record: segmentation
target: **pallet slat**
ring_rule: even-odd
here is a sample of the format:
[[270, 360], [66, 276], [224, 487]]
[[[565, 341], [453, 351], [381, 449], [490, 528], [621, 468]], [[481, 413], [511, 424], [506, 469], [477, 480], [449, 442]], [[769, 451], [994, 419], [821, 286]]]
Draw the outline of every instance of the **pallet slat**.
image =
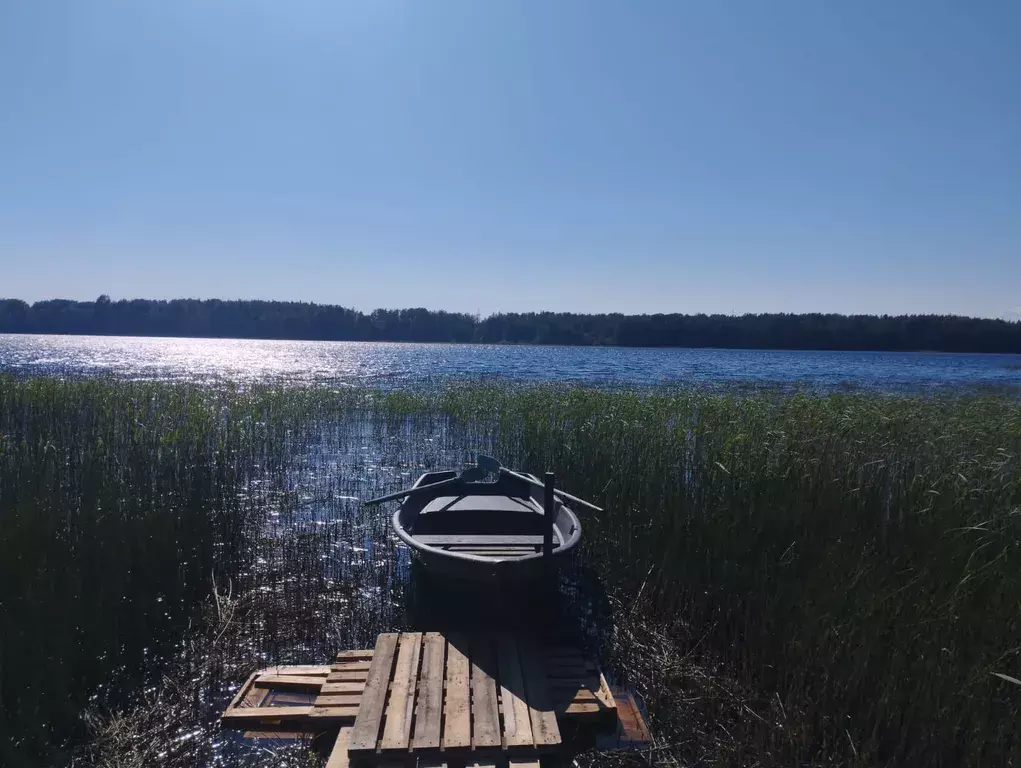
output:
[[420, 534], [415, 536], [416, 540], [426, 545], [447, 547], [464, 546], [482, 547], [493, 546], [497, 547], [520, 546], [541, 546], [543, 542], [543, 535], [466, 534], [448, 535]]
[[534, 744], [538, 746], [560, 745], [561, 737], [557, 723], [556, 715], [552, 707], [546, 678], [541, 665], [541, 660], [533, 646], [523, 644], [518, 647], [529, 707]]
[[365, 687], [364, 682], [325, 682], [320, 689], [320, 695], [332, 695], [346, 693], [352, 693], [361, 694]]
[[351, 734], [349, 751], [371, 751], [375, 750], [384, 708], [386, 694], [397, 643], [398, 635], [393, 633], [384, 633], [378, 637], [370, 668], [368, 672], [366, 686]]
[[254, 684], [256, 687], [267, 688], [291, 689], [304, 690], [318, 690], [323, 684], [323, 678], [319, 676], [305, 675], [262, 675], [255, 679]]
[[327, 679], [328, 682], [365, 682], [368, 677], [368, 673], [364, 671], [335, 671], [330, 673]]
[[512, 637], [500, 637], [497, 649], [501, 688], [500, 692], [504, 719], [504, 745], [508, 747], [531, 746], [533, 741], [529, 709], [525, 696], [524, 682], [517, 644]]
[[448, 748], [471, 747], [471, 722], [469, 684], [469, 666], [464, 638], [455, 635], [447, 637], [446, 698], [444, 705], [445, 721], [443, 735], [443, 747]]
[[446, 640], [440, 633], [426, 633], [424, 641], [421, 671], [419, 681], [418, 704], [413, 745], [417, 749], [439, 748], [441, 741], [441, 732], [445, 652]]
[[373, 653], [373, 649], [364, 649], [360, 650], [348, 650], [338, 652], [335, 656], [336, 661], [352, 660], [371, 660]]
[[349, 661], [343, 661], [335, 663], [331, 668], [331, 672], [341, 672], [364, 671], [369, 671], [371, 664], [371, 659], [367, 660]]
[[500, 747], [501, 741], [497, 693], [495, 677], [497, 673], [493, 644], [488, 638], [481, 638], [472, 644], [472, 673], [471, 684], [472, 706], [472, 745], [474, 749]]
[[220, 718], [227, 723], [242, 723], [259, 720], [274, 721], [285, 721], [306, 718], [312, 715], [313, 706], [302, 706], [298, 707], [244, 707], [234, 709]]
[[320, 724], [339, 722], [349, 724], [354, 723], [358, 714], [359, 707], [356, 705], [341, 706], [313, 707], [309, 716], [310, 720]]
[[351, 727], [340, 728], [338, 735], [327, 762], [326, 768], [349, 768], [349, 754], [348, 750], [350, 739]]
[[408, 750], [411, 734], [412, 709], [415, 696], [422, 639], [421, 633], [403, 633], [400, 637], [400, 642], [396, 665], [393, 672], [391, 691], [386, 713], [383, 735], [379, 744], [379, 750]]

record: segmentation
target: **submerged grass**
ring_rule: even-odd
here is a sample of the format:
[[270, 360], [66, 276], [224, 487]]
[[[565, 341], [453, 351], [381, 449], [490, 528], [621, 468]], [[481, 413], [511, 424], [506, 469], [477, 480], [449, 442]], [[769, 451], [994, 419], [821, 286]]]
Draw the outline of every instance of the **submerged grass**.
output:
[[[584, 563], [598, 571], [616, 611], [603, 655], [643, 696], [660, 743], [646, 758], [655, 763], [1011, 764], [1021, 760], [1016, 724], [1021, 706], [1021, 563], [1020, 404], [998, 396], [895, 397], [865, 394], [804, 395], [602, 391], [563, 387], [458, 386], [439, 392], [297, 389], [212, 390], [165, 384], [0, 380], [0, 576], [4, 579], [0, 667], [0, 729], [20, 743], [57, 744], [73, 730], [86, 695], [114, 671], [160, 655], [149, 648], [165, 621], [179, 627], [212, 592], [212, 572], [231, 577], [248, 616], [225, 634], [215, 620], [197, 634], [205, 650], [174, 644], [182, 678], [219, 687], [241, 667], [269, 659], [299, 662], [401, 624], [399, 558], [379, 518], [365, 518], [353, 497], [397, 487], [424, 469], [486, 451], [529, 470], [555, 469], [564, 488], [604, 505], [605, 514], [585, 519]], [[132, 740], [127, 717], [110, 718], [94, 763], [116, 765], [118, 750], [153, 733], [139, 715]], [[210, 762], [210, 708], [193, 707], [206, 747], [178, 749], [184, 765]], [[186, 666], [215, 645], [221, 662], [201, 673]]]

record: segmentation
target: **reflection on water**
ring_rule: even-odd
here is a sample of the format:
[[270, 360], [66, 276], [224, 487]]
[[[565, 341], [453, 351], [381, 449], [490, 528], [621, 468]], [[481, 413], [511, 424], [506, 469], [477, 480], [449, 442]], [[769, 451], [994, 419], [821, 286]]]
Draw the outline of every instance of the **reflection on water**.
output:
[[711, 385], [741, 383], [751, 385], [782, 384], [831, 388], [845, 385], [891, 389], [978, 385], [993, 386], [1021, 386], [1021, 356], [912, 353], [515, 346], [384, 343], [11, 335], [0, 335], [0, 370], [20, 375], [94, 376], [107, 375], [132, 379], [166, 379], [208, 382], [214, 381], [351, 384], [382, 383], [392, 386], [422, 385], [431, 382], [492, 377], [515, 381], [574, 381], [606, 386], [625, 385], [686, 384]]

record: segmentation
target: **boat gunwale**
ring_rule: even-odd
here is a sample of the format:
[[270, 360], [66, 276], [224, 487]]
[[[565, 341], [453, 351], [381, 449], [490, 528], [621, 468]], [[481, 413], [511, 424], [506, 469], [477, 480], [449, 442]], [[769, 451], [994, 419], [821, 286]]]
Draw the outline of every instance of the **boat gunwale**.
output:
[[[568, 504], [558, 500], [561, 509], [573, 522], [573, 530], [567, 538], [548, 555], [542, 551], [512, 557], [508, 556], [494, 557], [454, 551], [423, 543], [415, 538], [413, 533], [408, 532], [400, 518], [405, 510], [406, 501], [402, 502], [392, 517], [392, 525], [399, 538], [412, 549], [423, 553], [453, 560], [489, 565], [529, 563], [563, 555], [574, 549], [580, 541], [581, 525], [578, 515]], [[542, 514], [540, 505], [531, 494], [527, 498], [534, 504], [536, 514]], [[425, 478], [435, 472], [426, 472], [417, 479], [413, 487], [419, 487]], [[437, 489], [432, 498], [437, 498], [441, 495], [451, 495], [447, 488]], [[499, 486], [500, 479], [493, 483], [478, 483], [477, 486]], [[528, 473], [520, 473], [540, 482], [538, 478]], [[496, 493], [494, 495], [506, 495], [510, 498], [525, 498]], [[473, 483], [465, 483], [466, 486], [477, 485]], [[422, 507], [429, 501], [424, 501]]]

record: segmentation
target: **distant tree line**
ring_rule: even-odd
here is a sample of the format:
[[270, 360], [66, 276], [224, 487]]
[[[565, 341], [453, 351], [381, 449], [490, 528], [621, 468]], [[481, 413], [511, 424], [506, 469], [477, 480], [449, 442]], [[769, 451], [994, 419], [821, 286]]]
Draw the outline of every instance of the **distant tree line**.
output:
[[104, 295], [92, 303], [57, 299], [30, 304], [16, 299], [0, 299], [0, 333], [80, 334], [322, 340], [490, 343], [842, 350], [927, 350], [936, 351], [1021, 353], [1021, 322], [938, 315], [745, 314], [741, 316], [665, 314], [645, 315], [555, 313], [504, 313], [482, 318], [467, 314], [420, 309], [378, 310], [368, 313], [338, 306], [293, 302], [198, 300], [112, 300]]

